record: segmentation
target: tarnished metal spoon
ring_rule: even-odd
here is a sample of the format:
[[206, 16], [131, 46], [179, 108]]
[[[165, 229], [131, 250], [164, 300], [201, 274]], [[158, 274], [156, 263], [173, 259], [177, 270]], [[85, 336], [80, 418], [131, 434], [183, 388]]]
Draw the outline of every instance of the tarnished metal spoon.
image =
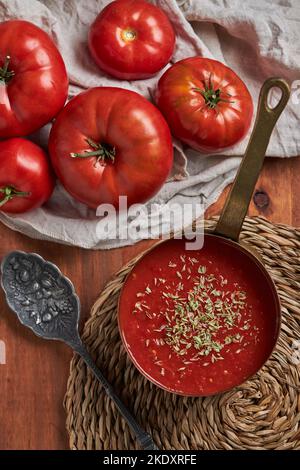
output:
[[70, 280], [66, 278], [54, 264], [45, 261], [40, 255], [16, 251], [11, 253], [3, 259], [1, 267], [2, 277], [2, 285], [9, 306], [17, 315], [21, 323], [29, 328], [37, 335], [43, 338], [62, 341], [71, 347], [74, 351], [80, 355], [99, 381], [103, 386], [107, 394], [113, 401], [123, 417], [135, 434], [136, 438], [142, 449], [153, 450], [157, 449], [150, 435], [143, 430], [129, 411], [116, 394], [111, 385], [98, 368], [84, 346], [79, 335], [78, 327], [80, 312], [80, 301]]

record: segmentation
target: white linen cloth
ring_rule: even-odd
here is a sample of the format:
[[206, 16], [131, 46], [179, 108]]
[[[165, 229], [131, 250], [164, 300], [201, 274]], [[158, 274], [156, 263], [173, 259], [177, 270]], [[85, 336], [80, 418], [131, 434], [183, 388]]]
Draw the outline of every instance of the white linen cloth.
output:
[[[283, 77], [294, 83], [295, 89], [288, 107], [281, 117], [272, 137], [267, 154], [271, 156], [288, 157], [300, 155], [300, 133], [299, 129], [300, 111], [300, 83], [294, 82], [300, 79], [300, 0], [248, 0], [242, 2], [238, 0], [151, 0], [165, 11], [176, 29], [177, 41], [173, 62], [191, 56], [200, 55], [219, 60], [231, 67], [246, 83], [256, 104], [260, 87], [264, 80], [271, 76]], [[87, 34], [90, 25], [100, 11], [111, 0], [0, 0], [0, 20], [19, 18], [31, 21], [49, 33], [56, 43], [65, 61], [70, 80], [70, 98], [87, 88], [97, 86], [117, 86], [135, 90], [148, 98], [152, 97], [160, 75], [145, 81], [120, 81], [104, 75], [92, 61], [87, 48]], [[105, 240], [98, 225], [99, 220], [94, 212], [72, 199], [58, 183], [52, 198], [44, 207], [23, 215], [11, 216], [0, 213], [0, 220], [10, 227], [32, 237], [56, 241], [86, 248], [98, 249], [109, 248], [133, 243], [137, 240]], [[159, 211], [162, 203], [167, 201], [180, 203], [205, 201], [206, 205], [212, 204], [227, 184], [232, 181], [247, 143], [247, 138], [241, 143], [219, 156], [205, 156], [184, 147], [178, 142], [174, 142], [176, 153], [172, 180], [166, 183], [154, 200]], [[31, 138], [46, 147], [50, 125], [47, 126]], [[141, 229], [140, 239], [146, 235]]]

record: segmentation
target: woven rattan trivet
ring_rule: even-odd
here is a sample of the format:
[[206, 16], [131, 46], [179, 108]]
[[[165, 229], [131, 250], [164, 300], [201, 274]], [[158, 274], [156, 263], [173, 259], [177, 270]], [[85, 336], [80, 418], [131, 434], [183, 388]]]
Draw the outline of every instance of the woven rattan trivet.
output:
[[[124, 267], [105, 288], [92, 309], [91, 316], [84, 328], [83, 338], [96, 361], [140, 422], [153, 436], [159, 448], [168, 450], [175, 449], [300, 449], [300, 366], [297, 362], [297, 354], [300, 362], [300, 349], [293, 349], [293, 341], [300, 340], [300, 231], [284, 225], [274, 225], [261, 218], [246, 218], [241, 238], [256, 248], [276, 283], [282, 304], [283, 322], [277, 349], [263, 369], [249, 381], [232, 391], [217, 396], [205, 398], [184, 398], [166, 392], [153, 385], [143, 377], [131, 363], [122, 346], [118, 331], [116, 315], [118, 296], [126, 275], [135, 261]], [[73, 357], [65, 402], [67, 417], [67, 428], [70, 438], [70, 447], [74, 449], [136, 449], [136, 444], [127, 426], [98, 383], [87, 370], [81, 358]], [[215, 224], [215, 220], [209, 220], [205, 226], [210, 230]]]

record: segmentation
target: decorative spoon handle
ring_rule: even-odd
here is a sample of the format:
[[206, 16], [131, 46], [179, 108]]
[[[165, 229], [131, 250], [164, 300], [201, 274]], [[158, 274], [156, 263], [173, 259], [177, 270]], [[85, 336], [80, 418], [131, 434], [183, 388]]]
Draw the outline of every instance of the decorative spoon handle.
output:
[[77, 343], [71, 345], [75, 352], [77, 352], [82, 358], [88, 367], [91, 369], [95, 376], [103, 386], [107, 394], [113, 401], [121, 414], [126, 421], [129, 426], [135, 434], [136, 438], [140, 445], [142, 449], [147, 450], [158, 450], [157, 446], [154, 443], [150, 435], [142, 429], [128, 409], [120, 399], [116, 393], [111, 385], [96, 365], [87, 350], [79, 338]]

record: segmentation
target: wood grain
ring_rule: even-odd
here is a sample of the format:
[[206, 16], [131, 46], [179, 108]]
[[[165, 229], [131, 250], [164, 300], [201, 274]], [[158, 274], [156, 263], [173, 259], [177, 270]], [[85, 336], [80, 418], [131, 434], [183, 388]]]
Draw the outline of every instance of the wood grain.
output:
[[[65, 345], [55, 342], [47, 342], [39, 339], [21, 326], [13, 314], [8, 310], [1, 291], [0, 296], [0, 341], [4, 341], [6, 348], [6, 365], [0, 363], [0, 449], [68, 449], [68, 441], [65, 429], [65, 416], [62, 404], [67, 381], [71, 352]], [[82, 323], [87, 318], [90, 308], [102, 288], [115, 271], [130, 259], [154, 242], [148, 241], [142, 242], [132, 247], [107, 251], [89, 251], [30, 239], [5, 227], [0, 224], [0, 259], [9, 251], [16, 249], [37, 252], [47, 259], [57, 264], [65, 274], [71, 278], [81, 299], [82, 307]], [[262, 215], [275, 222], [300, 226], [300, 157], [292, 159], [270, 159], [266, 162], [255, 191], [268, 195], [256, 204], [252, 201], [249, 211], [251, 215]], [[228, 187], [217, 202], [207, 210], [207, 217], [220, 213], [228, 191]]]

